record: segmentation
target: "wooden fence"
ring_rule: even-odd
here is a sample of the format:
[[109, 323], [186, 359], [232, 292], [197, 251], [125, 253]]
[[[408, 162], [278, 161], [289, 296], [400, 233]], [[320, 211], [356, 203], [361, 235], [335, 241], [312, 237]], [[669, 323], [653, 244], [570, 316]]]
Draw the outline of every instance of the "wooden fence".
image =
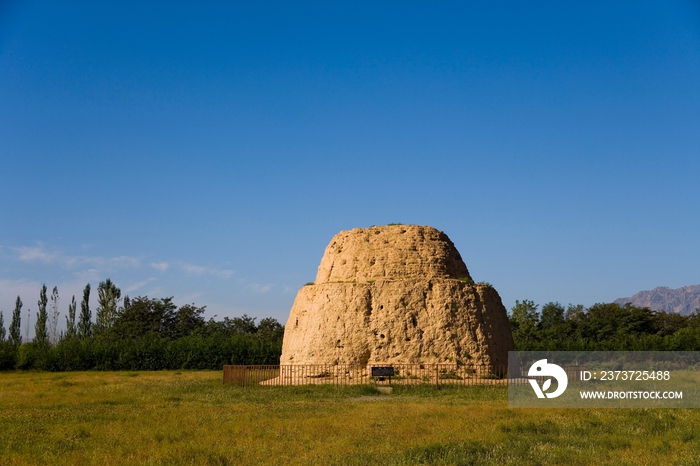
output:
[[[360, 385], [364, 384], [387, 385], [419, 385], [428, 384], [438, 386], [445, 385], [468, 386], [484, 385], [527, 384], [528, 379], [522, 376], [527, 373], [527, 368], [520, 369], [508, 379], [508, 366], [440, 364], [373, 364], [368, 366], [346, 365], [224, 365], [223, 370], [223, 383], [243, 387], [289, 386], [300, 385]], [[394, 372], [393, 377], [372, 377], [372, 367], [392, 367]], [[564, 367], [570, 380], [577, 380], [579, 376], [579, 366]]]

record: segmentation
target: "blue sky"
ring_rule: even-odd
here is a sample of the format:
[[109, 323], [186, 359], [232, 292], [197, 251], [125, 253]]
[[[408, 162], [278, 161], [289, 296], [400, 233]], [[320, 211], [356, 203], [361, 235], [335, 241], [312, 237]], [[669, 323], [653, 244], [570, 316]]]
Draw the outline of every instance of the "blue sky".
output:
[[34, 316], [41, 283], [59, 287], [63, 315], [71, 295], [110, 276], [129, 295], [175, 296], [175, 302], [208, 305], [209, 316], [271, 316], [285, 322], [299, 286], [313, 280], [326, 244], [340, 230], [394, 222], [431, 225], [446, 232], [459, 249], [474, 279], [492, 282], [509, 309], [517, 298], [591, 305], [659, 286], [677, 287], [700, 283], [700, 7], [697, 2], [370, 2], [366, 3], [94, 2], [0, 2], [0, 308], [7, 319], [18, 293]]

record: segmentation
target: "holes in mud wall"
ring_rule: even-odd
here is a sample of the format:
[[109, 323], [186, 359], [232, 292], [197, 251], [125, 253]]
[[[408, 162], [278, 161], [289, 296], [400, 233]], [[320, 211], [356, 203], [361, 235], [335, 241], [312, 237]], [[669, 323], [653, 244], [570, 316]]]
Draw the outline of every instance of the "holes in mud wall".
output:
[[385, 335], [384, 334], [380, 334], [380, 338], [384, 339], [385, 337]]

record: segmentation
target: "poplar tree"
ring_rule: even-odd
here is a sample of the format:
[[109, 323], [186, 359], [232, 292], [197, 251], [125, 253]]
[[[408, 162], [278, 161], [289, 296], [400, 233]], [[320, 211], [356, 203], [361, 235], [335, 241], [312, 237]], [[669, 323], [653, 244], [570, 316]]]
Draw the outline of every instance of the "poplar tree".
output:
[[28, 312], [27, 319], [27, 323], [25, 327], [25, 337], [24, 339], [25, 343], [29, 343], [29, 335], [31, 316], [31, 311], [28, 307], [27, 310], [27, 314]]
[[10, 327], [9, 336], [9, 341], [15, 346], [19, 346], [22, 344], [21, 329], [21, 309], [23, 305], [19, 295], [16, 300], [15, 308], [13, 312], [12, 319]]
[[58, 319], [60, 313], [58, 309], [59, 294], [56, 286], [54, 286], [50, 300], [51, 302], [51, 312], [49, 315], [49, 324], [50, 331], [49, 336], [51, 345], [55, 346], [58, 342], [58, 335], [57, 331]]
[[121, 291], [109, 278], [105, 281], [99, 283], [98, 290], [98, 307], [96, 313], [96, 332], [103, 331], [112, 327], [116, 321], [118, 304], [121, 297]]
[[91, 287], [89, 282], [84, 289], [83, 294], [83, 298], [81, 302], [81, 311], [77, 330], [79, 338], [88, 338], [92, 336], [92, 324], [91, 320], [92, 316], [91, 311], [89, 307], [89, 302]]
[[4, 317], [2, 312], [0, 312], [0, 343], [4, 342], [6, 338], [6, 331], [4, 327]]
[[77, 304], [75, 298], [73, 294], [71, 302], [68, 309], [68, 314], [66, 318], [66, 332], [65, 337], [69, 339], [75, 337], [77, 333], [76, 326], [76, 312]]
[[38, 302], [39, 310], [37, 313], [37, 321], [35, 325], [35, 341], [40, 344], [45, 344], [48, 340], [47, 322], [48, 320], [47, 306], [48, 302], [46, 285], [44, 284], [40, 292], [40, 298]]

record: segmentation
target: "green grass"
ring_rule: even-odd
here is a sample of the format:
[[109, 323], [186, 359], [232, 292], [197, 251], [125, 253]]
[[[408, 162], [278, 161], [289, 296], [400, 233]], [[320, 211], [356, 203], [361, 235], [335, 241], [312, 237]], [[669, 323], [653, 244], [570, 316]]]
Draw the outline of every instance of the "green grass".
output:
[[700, 464], [700, 410], [622, 409], [613, 410], [507, 409], [506, 387], [396, 387], [391, 395], [379, 395], [370, 387], [343, 387], [323, 386], [246, 389], [222, 385], [220, 372], [165, 372], [0, 373], [0, 464], [100, 464], [193, 464], [402, 465], [501, 464], [505, 465], [608, 464], [623, 465]]

